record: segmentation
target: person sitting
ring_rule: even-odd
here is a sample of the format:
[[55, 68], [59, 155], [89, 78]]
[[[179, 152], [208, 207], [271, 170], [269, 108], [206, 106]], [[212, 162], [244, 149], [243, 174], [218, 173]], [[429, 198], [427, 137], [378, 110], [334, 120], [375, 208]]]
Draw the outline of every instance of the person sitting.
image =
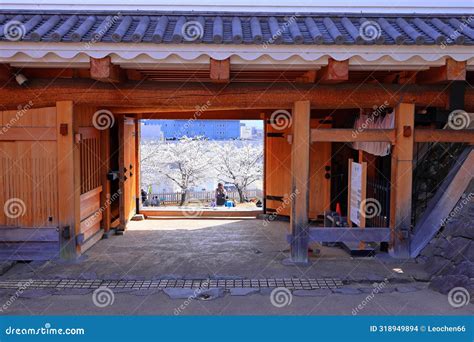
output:
[[226, 195], [226, 191], [222, 183], [218, 183], [218, 185], [215, 191], [215, 198], [216, 204], [217, 206], [221, 206], [225, 205], [226, 200], [227, 196]]

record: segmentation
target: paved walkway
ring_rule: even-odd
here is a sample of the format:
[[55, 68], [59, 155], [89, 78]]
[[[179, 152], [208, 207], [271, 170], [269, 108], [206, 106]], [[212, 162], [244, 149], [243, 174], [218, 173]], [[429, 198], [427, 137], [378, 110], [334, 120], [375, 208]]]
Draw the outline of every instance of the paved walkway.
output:
[[279, 309], [270, 302], [272, 288], [261, 289], [233, 290], [213, 289], [209, 293], [194, 289], [132, 288], [110, 289], [115, 303], [99, 309], [92, 300], [95, 288], [76, 289], [26, 288], [19, 293], [13, 289], [0, 289], [0, 301], [13, 302], [4, 313], [13, 314], [170, 314], [185, 301], [189, 302], [182, 314], [353, 314], [353, 310], [378, 288], [374, 297], [355, 314], [474, 314], [473, 304], [456, 310], [448, 304], [447, 296], [428, 290], [426, 280], [427, 276], [420, 265], [413, 261], [406, 262], [393, 260], [384, 255], [374, 258], [351, 259], [342, 249], [332, 247], [312, 246], [321, 250], [320, 255], [311, 257], [311, 265], [307, 267], [286, 266], [282, 263], [288, 256], [286, 237], [288, 222], [268, 222], [252, 219], [202, 219], [196, 220], [176, 219], [172, 220], [150, 220], [133, 222], [123, 236], [114, 236], [100, 241], [78, 260], [73, 262], [55, 261], [18, 264], [0, 277], [0, 281], [38, 279], [75, 279], [109, 281], [125, 280], [144, 283], [166, 279], [183, 280], [203, 279], [220, 280], [253, 280], [266, 278], [279, 279], [313, 279], [336, 278], [344, 283], [343, 287], [308, 291], [291, 289], [292, 303]]

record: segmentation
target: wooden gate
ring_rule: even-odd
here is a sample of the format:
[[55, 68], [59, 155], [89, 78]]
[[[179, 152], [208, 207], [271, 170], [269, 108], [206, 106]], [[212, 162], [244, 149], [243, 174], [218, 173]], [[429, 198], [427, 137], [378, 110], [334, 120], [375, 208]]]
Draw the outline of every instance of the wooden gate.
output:
[[139, 171], [136, 168], [136, 129], [135, 120], [130, 118], [124, 118], [120, 123], [119, 129], [120, 133], [120, 182], [120, 217], [122, 229], [125, 229], [127, 224], [130, 219], [136, 212], [136, 178]]
[[58, 203], [58, 180], [56, 132], [56, 107], [40, 108], [34, 109], [26, 107], [13, 111], [0, 111], [0, 260], [45, 260], [54, 258], [59, 255]]
[[[266, 138], [265, 178], [266, 210], [269, 214], [273, 213], [285, 216], [289, 216], [291, 211], [291, 197], [298, 194], [291, 194], [291, 126], [283, 128], [268, 122], [266, 125]], [[311, 143], [309, 211], [308, 209], [308, 214], [311, 219], [316, 219], [330, 208], [331, 178], [331, 143], [325, 142]], [[319, 119], [311, 119], [311, 128], [330, 128], [331, 124]]]

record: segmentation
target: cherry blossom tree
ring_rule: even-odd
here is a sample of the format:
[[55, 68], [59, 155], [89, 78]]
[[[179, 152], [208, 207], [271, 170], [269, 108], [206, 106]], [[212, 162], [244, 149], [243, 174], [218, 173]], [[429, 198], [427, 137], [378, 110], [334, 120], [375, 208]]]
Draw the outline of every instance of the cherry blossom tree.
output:
[[220, 180], [234, 185], [239, 194], [239, 198], [241, 203], [245, 200], [244, 194], [249, 185], [263, 178], [263, 151], [262, 146], [256, 146], [251, 144], [245, 143], [241, 145], [234, 142], [227, 143], [215, 143], [212, 149], [213, 161], [212, 165], [217, 172]]
[[196, 185], [209, 174], [211, 159], [211, 154], [208, 147], [210, 144], [201, 137], [193, 138], [184, 137], [176, 141], [158, 142], [148, 142], [141, 145], [141, 155], [142, 175], [143, 183], [148, 185], [155, 184], [158, 175], [162, 175], [177, 185], [181, 190], [180, 206], [184, 205], [187, 200], [189, 189]]

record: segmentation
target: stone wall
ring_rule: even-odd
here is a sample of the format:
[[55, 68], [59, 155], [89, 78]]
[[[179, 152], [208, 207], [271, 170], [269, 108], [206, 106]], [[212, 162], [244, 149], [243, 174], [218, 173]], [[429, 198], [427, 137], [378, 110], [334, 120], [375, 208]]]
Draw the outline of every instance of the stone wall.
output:
[[453, 287], [463, 287], [467, 289], [471, 296], [471, 302], [474, 302], [474, 180], [472, 180], [468, 188], [457, 204], [455, 208], [450, 215], [445, 221], [444, 227], [423, 251], [417, 261], [425, 263], [426, 269], [431, 278], [430, 288], [440, 292], [446, 295]]

